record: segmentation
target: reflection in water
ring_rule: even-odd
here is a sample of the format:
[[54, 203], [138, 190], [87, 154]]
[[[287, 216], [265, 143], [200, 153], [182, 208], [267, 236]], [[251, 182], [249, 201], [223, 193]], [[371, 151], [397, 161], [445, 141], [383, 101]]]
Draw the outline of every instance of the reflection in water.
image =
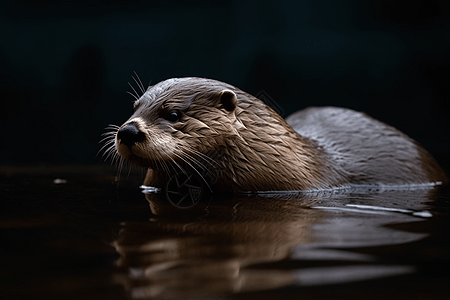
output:
[[245, 196], [236, 199], [218, 200], [212, 199], [211, 203], [198, 209], [195, 215], [182, 214], [154, 194], [145, 195], [153, 212], [162, 215], [147, 222], [124, 223], [118, 238], [114, 242], [114, 246], [120, 257], [117, 262], [119, 269], [114, 279], [128, 291], [131, 297], [136, 299], [159, 297], [195, 297], [274, 289], [290, 285], [312, 286], [365, 280], [414, 272], [414, 266], [389, 262], [380, 263], [377, 257], [365, 250], [369, 247], [396, 245], [416, 241], [426, 236], [422, 233], [409, 232], [396, 229], [390, 225], [424, 220], [431, 215], [423, 203], [430, 201], [430, 190], [392, 191], [381, 193], [351, 193], [311, 195], [287, 195], [277, 198]]

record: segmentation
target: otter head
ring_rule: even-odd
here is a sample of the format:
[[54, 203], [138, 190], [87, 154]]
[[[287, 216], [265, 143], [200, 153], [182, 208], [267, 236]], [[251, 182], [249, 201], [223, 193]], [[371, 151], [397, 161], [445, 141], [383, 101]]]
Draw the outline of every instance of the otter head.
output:
[[169, 172], [188, 166], [195, 169], [208, 168], [208, 165], [221, 164], [210, 157], [211, 152], [218, 151], [226, 145], [226, 139], [233, 135], [237, 135], [238, 129], [243, 126], [236, 118], [237, 100], [235, 92], [231, 90], [232, 86], [213, 80], [197, 78], [177, 78], [167, 80], [150, 87], [134, 104], [134, 113], [117, 131], [115, 142], [116, 149], [122, 157], [140, 166], [164, 172]]
[[115, 132], [115, 146], [120, 156], [140, 166], [150, 168], [146, 178], [163, 178], [162, 174], [169, 174], [173, 172], [185, 172], [187, 167], [198, 175], [206, 174], [214, 179], [219, 179], [215, 187], [220, 190], [250, 191], [307, 189], [313, 187], [325, 187], [329, 185], [327, 179], [333, 177], [335, 171], [327, 163], [326, 153], [314, 143], [300, 136], [287, 124], [283, 118], [260, 100], [228, 84], [214, 80], [198, 78], [179, 78], [164, 81], [150, 87], [134, 104], [134, 114]]

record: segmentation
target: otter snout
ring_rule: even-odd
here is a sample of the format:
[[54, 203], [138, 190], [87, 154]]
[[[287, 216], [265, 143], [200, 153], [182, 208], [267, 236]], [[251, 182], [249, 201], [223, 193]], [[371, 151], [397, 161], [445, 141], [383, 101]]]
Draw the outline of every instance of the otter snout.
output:
[[120, 144], [124, 144], [130, 147], [136, 144], [145, 140], [145, 134], [141, 131], [139, 130], [138, 125], [136, 122], [130, 122], [124, 126], [118, 131], [117, 136], [117, 140], [118, 140]]

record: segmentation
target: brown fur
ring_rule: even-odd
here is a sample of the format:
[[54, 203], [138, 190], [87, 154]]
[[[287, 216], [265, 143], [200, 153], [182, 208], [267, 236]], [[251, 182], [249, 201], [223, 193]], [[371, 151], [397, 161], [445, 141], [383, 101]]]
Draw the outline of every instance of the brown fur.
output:
[[[340, 149], [347, 147], [359, 147], [358, 155], [363, 154], [364, 145], [357, 145], [364, 140], [358, 138], [358, 128], [351, 124], [354, 135], [349, 137], [353, 142], [336, 150], [322, 140], [327, 138], [327, 133], [316, 139], [305, 135], [300, 135], [280, 116], [260, 100], [228, 84], [210, 79], [194, 78], [179, 78], [164, 81], [150, 87], [135, 104], [135, 112], [121, 128], [132, 122], [145, 134], [145, 139], [130, 146], [125, 145], [116, 136], [116, 148], [121, 156], [150, 169], [144, 183], [148, 185], [160, 185], [165, 174], [169, 174], [185, 168], [191, 168], [202, 174], [209, 173], [219, 178], [216, 187], [221, 190], [226, 189], [252, 191], [281, 190], [301, 190], [317, 188], [328, 188], [351, 182], [360, 183], [377, 183], [396, 184], [400, 181], [391, 182], [388, 175], [385, 180], [378, 181], [383, 177], [380, 170], [386, 171], [391, 166], [377, 166], [375, 172], [377, 176], [371, 176], [372, 169], [381, 160], [373, 160], [373, 164], [365, 165], [363, 174], [356, 172], [351, 168], [347, 169], [346, 157], [335, 153], [346, 153], [348, 149]], [[419, 146], [417, 150], [403, 153], [410, 156], [398, 158], [398, 161], [413, 161], [409, 163], [422, 166], [413, 170], [420, 173], [416, 182], [414, 176], [400, 182], [409, 183], [445, 180], [445, 175], [429, 154]], [[174, 122], [166, 118], [173, 111], [180, 112], [180, 119]], [[374, 155], [384, 144], [376, 144], [377, 149], [369, 149], [370, 155]], [[400, 153], [392, 153], [392, 159], [383, 163], [395, 161]], [[398, 140], [409, 139], [402, 134], [395, 133]], [[374, 120], [366, 117], [361, 119], [370, 125]], [[389, 127], [377, 121], [382, 131]], [[289, 120], [295, 125], [297, 117], [293, 116]], [[357, 162], [363, 165], [365, 158], [360, 157]], [[340, 132], [343, 137], [353, 132]], [[327, 127], [322, 127], [318, 132], [325, 132]], [[314, 126], [314, 119], [307, 126]], [[428, 161], [423, 168], [422, 161]], [[342, 129], [347, 130], [349, 126], [345, 125]], [[408, 142], [407, 147], [412, 147]], [[419, 151], [420, 155], [414, 156]]]

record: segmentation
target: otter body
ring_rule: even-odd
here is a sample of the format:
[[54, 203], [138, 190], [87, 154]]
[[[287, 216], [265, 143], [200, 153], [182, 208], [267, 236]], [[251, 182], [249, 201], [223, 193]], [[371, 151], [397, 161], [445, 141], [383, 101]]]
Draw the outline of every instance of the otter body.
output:
[[446, 181], [446, 175], [431, 155], [416, 142], [400, 131], [370, 117], [365, 114], [348, 109], [332, 107], [326, 107], [318, 108], [312, 107], [297, 112], [289, 116], [286, 121], [301, 135], [317, 142], [330, 156], [336, 167], [344, 173], [349, 183], [364, 184], [383, 184], [396, 185]]
[[149, 88], [134, 104], [134, 114], [115, 133], [115, 146], [120, 156], [148, 169], [144, 185], [160, 186], [171, 173], [192, 171], [204, 178], [216, 178], [214, 185], [217, 190], [250, 191], [303, 190], [335, 187], [351, 183], [360, 184], [383, 184], [390, 185], [446, 182], [446, 175], [429, 153], [417, 143], [399, 131], [364, 114], [347, 109], [329, 107], [306, 109], [293, 114], [285, 120], [263, 102], [231, 85], [215, 80], [199, 78], [176, 78], [163, 81]]

